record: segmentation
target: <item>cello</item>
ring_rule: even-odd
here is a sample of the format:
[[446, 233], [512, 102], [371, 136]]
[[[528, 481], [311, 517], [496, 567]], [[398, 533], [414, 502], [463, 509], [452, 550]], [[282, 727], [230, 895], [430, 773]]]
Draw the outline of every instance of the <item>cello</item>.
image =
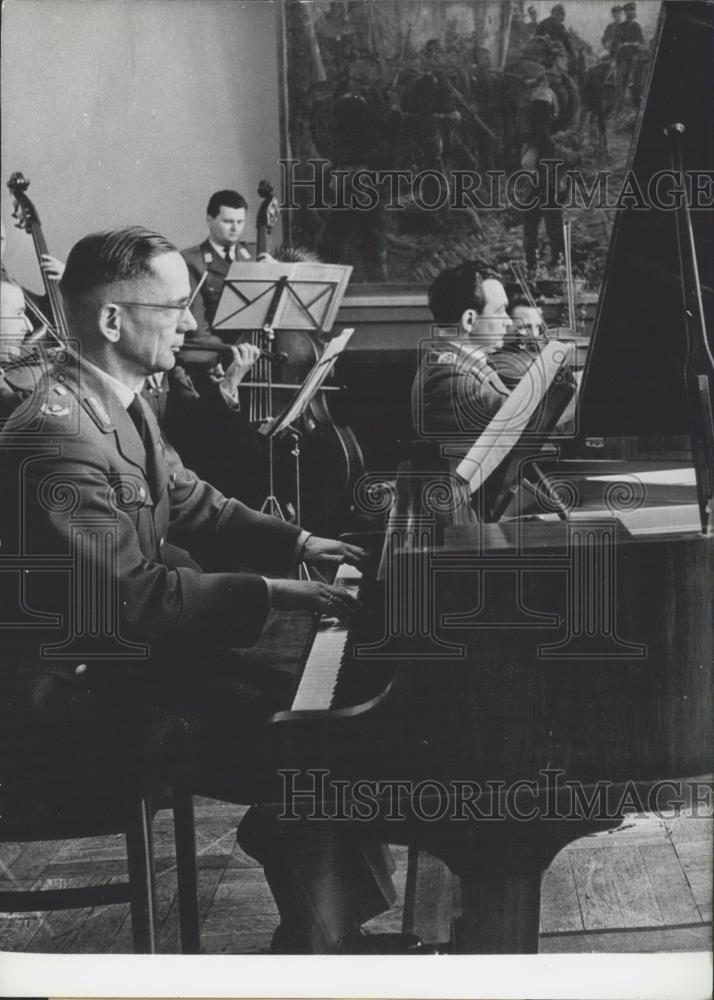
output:
[[[312, 531], [333, 532], [344, 526], [351, 505], [353, 485], [364, 471], [364, 463], [359, 443], [350, 426], [335, 421], [327, 400], [327, 393], [321, 390], [315, 395], [304, 414], [290, 432], [276, 456], [276, 480], [281, 486], [281, 492], [294, 495], [301, 525]], [[323, 348], [318, 338], [303, 330], [270, 330], [268, 334], [273, 361], [261, 356], [254, 367], [252, 398], [250, 411], [256, 423], [263, 424], [290, 403], [309, 372], [322, 355]], [[272, 185], [262, 180], [258, 189], [261, 202], [256, 221], [257, 258], [267, 253], [267, 238], [277, 222], [279, 209]], [[299, 251], [287, 247], [284, 254], [299, 260]], [[279, 378], [273, 381], [273, 367], [277, 362]], [[258, 331], [258, 337], [266, 337], [265, 331]], [[262, 349], [264, 341], [254, 340]]]

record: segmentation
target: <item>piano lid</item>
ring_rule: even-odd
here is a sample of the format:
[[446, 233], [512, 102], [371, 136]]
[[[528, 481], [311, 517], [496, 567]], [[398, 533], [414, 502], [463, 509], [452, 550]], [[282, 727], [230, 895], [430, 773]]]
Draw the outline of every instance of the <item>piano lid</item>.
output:
[[[617, 212], [582, 390], [579, 429], [583, 436], [631, 436], [688, 433], [689, 421], [684, 379], [685, 329], [675, 213], [653, 207], [644, 210], [624, 209]], [[664, 0], [641, 123], [633, 145], [630, 168], [646, 198], [653, 174], [671, 169], [670, 146], [662, 130], [673, 122], [684, 123], [683, 152], [685, 171], [714, 171], [714, 3], [702, 1]], [[714, 212], [710, 209], [691, 211], [710, 347], [714, 334]], [[672, 180], [660, 184], [663, 199], [672, 191]]]

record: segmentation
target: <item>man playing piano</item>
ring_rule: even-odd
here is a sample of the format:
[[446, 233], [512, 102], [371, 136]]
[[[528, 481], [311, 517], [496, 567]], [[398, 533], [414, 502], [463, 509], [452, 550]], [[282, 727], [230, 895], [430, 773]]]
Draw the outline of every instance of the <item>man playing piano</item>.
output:
[[[10, 419], [0, 436], [3, 553], [24, 553], [30, 561], [23, 575], [24, 606], [60, 617], [59, 644], [45, 631], [23, 630], [18, 648], [12, 632], [14, 660], [13, 718], [22, 718], [16, 751], [31, 747], [43, 771], [70, 766], [81, 782], [82, 770], [144, 776], [157, 755], [173, 774], [179, 765], [192, 776], [195, 789], [234, 801], [255, 802], [278, 777], [260, 743], [264, 718], [282, 704], [268, 663], [264, 678], [242, 671], [239, 647], [255, 644], [272, 610], [307, 610], [354, 620], [360, 604], [343, 590], [323, 582], [291, 579], [285, 574], [301, 560], [311, 564], [358, 563], [364, 553], [356, 546], [318, 537], [226, 498], [185, 468], [175, 451], [164, 441], [149, 405], [139, 396], [147, 376], [174, 368], [176, 352], [196, 324], [187, 306], [190, 290], [188, 269], [177, 249], [160, 235], [135, 227], [86, 236], [71, 250], [61, 285], [73, 344], [41, 378], [35, 394], [37, 405]], [[279, 904], [287, 906], [287, 938], [311, 950], [324, 950], [394, 901], [389, 874], [334, 834], [312, 833], [303, 865], [299, 863], [300, 844], [284, 834], [276, 858], [287, 857], [275, 891]], [[180, 749], [161, 737], [181, 733]], [[56, 572], [68, 557], [77, 570]], [[84, 651], [73, 660], [65, 655], [72, 645]], [[52, 645], [62, 646], [63, 654], [53, 659]], [[352, 894], [342, 890], [351, 873]], [[76, 592], [88, 578], [93, 585]], [[92, 620], [91, 637], [83, 623]]]

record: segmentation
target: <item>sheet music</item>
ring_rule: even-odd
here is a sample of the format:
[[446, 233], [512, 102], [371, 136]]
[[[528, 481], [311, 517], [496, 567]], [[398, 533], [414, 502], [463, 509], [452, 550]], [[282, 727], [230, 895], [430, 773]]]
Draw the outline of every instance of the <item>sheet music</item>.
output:
[[334, 337], [327, 345], [322, 355], [308, 375], [302, 387], [288, 407], [276, 420], [268, 432], [270, 436], [278, 434], [291, 425], [301, 415], [332, 369], [337, 359], [344, 349], [354, 333], [354, 328], [346, 328], [342, 333]]
[[[212, 328], [217, 331], [227, 331], [260, 329], [268, 322], [272, 329], [302, 330], [330, 332], [333, 325], [353, 268], [345, 265], [300, 262], [236, 261], [231, 266], [226, 276]], [[277, 291], [279, 298], [271, 318], [269, 314]]]
[[471, 493], [477, 492], [483, 484], [518, 442], [560, 368], [569, 360], [569, 348], [558, 342], [549, 342], [529, 367], [520, 382], [479, 437], [457, 468], [456, 473], [469, 483]]

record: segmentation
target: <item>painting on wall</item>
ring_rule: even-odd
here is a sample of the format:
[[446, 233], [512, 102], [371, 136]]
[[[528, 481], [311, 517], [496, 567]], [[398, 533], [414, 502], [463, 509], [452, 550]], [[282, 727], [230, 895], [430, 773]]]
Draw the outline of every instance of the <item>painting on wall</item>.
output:
[[[572, 194], [574, 172], [585, 186], [605, 170], [614, 188], [625, 173], [631, 142], [642, 106], [661, 4], [645, 0], [613, 13], [610, 0], [579, 0], [556, 4], [516, 0], [318, 0], [310, 4], [288, 1], [285, 7], [287, 71], [287, 156], [282, 179], [292, 242], [315, 249], [326, 260], [353, 264], [355, 282], [426, 284], [445, 266], [476, 255], [503, 266], [515, 260], [535, 279], [562, 279], [567, 253], [577, 280], [597, 292], [601, 282], [616, 203], [582, 206]], [[543, 163], [550, 158], [561, 166], [547, 175]]]

